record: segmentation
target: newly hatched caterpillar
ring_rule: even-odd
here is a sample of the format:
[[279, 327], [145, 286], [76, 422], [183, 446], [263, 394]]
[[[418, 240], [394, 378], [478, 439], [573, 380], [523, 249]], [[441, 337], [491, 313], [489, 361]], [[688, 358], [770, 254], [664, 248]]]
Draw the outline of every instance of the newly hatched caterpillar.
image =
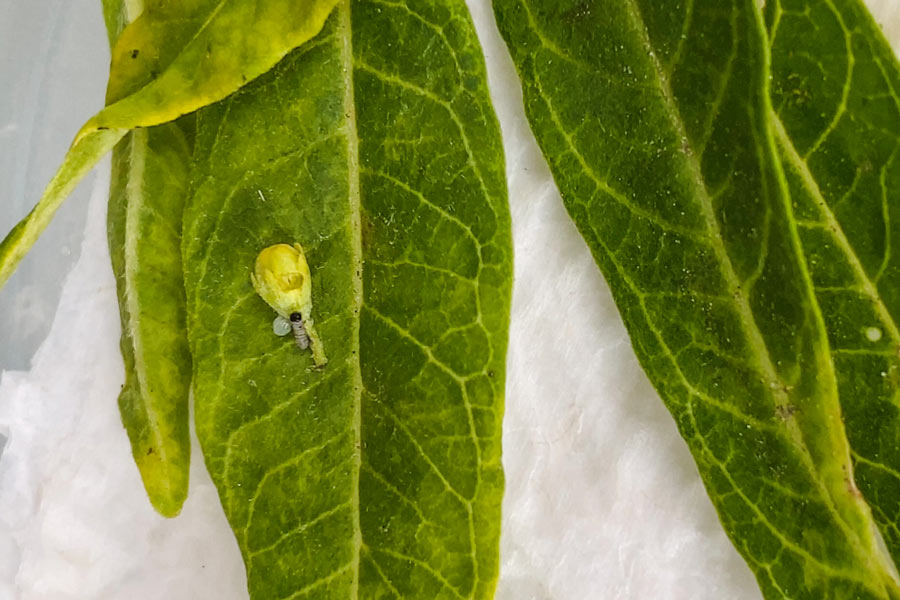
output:
[[298, 347], [305, 350], [309, 347], [309, 337], [306, 331], [301, 313], [295, 312], [290, 315], [289, 320], [279, 315], [273, 320], [273, 332], [280, 337], [293, 333], [295, 341]]
[[310, 340], [305, 328], [301, 313], [295, 312], [289, 316], [291, 327], [297, 346], [302, 349], [307, 349], [310, 344]]
[[296, 345], [303, 350], [311, 347], [314, 361], [317, 367], [324, 366], [327, 361], [321, 342], [314, 327], [312, 316], [311, 279], [307, 261], [300, 245], [277, 244], [263, 249], [257, 257], [254, 270], [251, 274], [251, 281], [256, 292], [278, 315], [273, 324], [275, 334], [284, 335], [292, 331]]

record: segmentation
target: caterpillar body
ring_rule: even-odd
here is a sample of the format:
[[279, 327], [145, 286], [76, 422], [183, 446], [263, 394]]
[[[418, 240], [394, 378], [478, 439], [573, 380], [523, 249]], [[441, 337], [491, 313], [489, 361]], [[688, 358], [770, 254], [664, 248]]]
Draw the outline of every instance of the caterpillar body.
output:
[[290, 315], [290, 322], [293, 335], [296, 343], [299, 348], [304, 350], [308, 348], [310, 344], [310, 340], [305, 328], [301, 313], [295, 312]]

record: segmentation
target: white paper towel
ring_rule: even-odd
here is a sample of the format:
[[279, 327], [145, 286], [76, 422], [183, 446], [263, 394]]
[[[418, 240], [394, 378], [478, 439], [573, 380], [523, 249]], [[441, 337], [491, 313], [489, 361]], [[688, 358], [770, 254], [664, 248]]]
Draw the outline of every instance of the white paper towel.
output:
[[[516, 74], [495, 28], [488, 0], [469, 0], [487, 58], [492, 94], [505, 138], [516, 256], [504, 441], [507, 488], [504, 504], [499, 600], [670, 599], [755, 599], [761, 597], [751, 574], [724, 535], [675, 424], [639, 368], [606, 285], [567, 215], [525, 121]], [[10, 437], [0, 461], [0, 600], [148, 600], [247, 599], [241, 558], [195, 446], [190, 495], [181, 516], [171, 521], [158, 517], [146, 500], [114, 402], [123, 379], [116, 300], [105, 239], [105, 199], [108, 183], [108, 162], [95, 176], [80, 259], [65, 281], [37, 279], [28, 292], [60, 286], [63, 294], [49, 334], [26, 372], [6, 371], [0, 379], [0, 432]], [[46, 22], [31, 46], [15, 49], [18, 57], [39, 67], [61, 55], [90, 50], [97, 72], [104, 73], [108, 57], [94, 38], [104, 35], [97, 0], [69, 0], [68, 9], [96, 13], [90, 27], [66, 23], [60, 0], [29, 0], [35, 11], [44, 11]], [[66, 144], [84, 115], [67, 115], [76, 124], [63, 131], [53, 126], [65, 104], [47, 102], [34, 114], [31, 141], [49, 136]], [[58, 93], [73, 105], [86, 98], [102, 99], [102, 89], [55, 88], [50, 67], [33, 93]], [[890, 0], [871, 0], [869, 5], [891, 32], [900, 32], [900, 6]], [[31, 188], [39, 177], [35, 163], [57, 164], [60, 149], [26, 152]], [[22, 148], [7, 142], [4, 131], [18, 131], [22, 123], [0, 123], [0, 163], [20, 158]], [[26, 339], [3, 337], [7, 357], [16, 353]], [[24, 187], [1, 181], [0, 195], [21, 194]], [[14, 0], [0, 0], [0, 14], [8, 14]], [[14, 119], [28, 117], [25, 110], [11, 113]], [[0, 31], [9, 32], [15, 25], [2, 22]], [[20, 302], [25, 319], [29, 301]]]

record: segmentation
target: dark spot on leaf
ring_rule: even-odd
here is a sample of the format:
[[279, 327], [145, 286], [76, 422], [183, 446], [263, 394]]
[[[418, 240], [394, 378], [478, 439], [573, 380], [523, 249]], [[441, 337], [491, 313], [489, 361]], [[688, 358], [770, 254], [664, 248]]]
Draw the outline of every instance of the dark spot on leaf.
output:
[[131, 58], [134, 59], [138, 58], [139, 54], [139, 49], [133, 49], [130, 54]]

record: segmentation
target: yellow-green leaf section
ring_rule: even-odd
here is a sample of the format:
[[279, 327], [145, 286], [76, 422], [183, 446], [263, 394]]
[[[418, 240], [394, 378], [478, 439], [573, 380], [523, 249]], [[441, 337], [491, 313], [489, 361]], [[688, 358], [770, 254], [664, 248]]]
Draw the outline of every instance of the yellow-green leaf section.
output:
[[[190, 463], [189, 406], [191, 360], [185, 329], [185, 301], [180, 250], [182, 217], [193, 137], [193, 114], [174, 122], [137, 130], [125, 135], [113, 150], [107, 231], [111, 263], [116, 280], [122, 331], [120, 345], [126, 378], [118, 399], [122, 422], [130, 442], [133, 456], [151, 504], [162, 516], [173, 517], [179, 513], [187, 495]], [[128, 23], [153, 10], [165, 0], [127, 0], [103, 2], [111, 46]], [[113, 62], [111, 79], [125, 80], [116, 70], [120, 66]], [[132, 71], [135, 79], [142, 74]]]
[[[512, 251], [501, 133], [491, 107], [481, 49], [469, 13], [461, 0], [343, 1], [320, 35], [252, 84], [198, 114], [191, 194], [185, 208], [183, 244], [189, 335], [194, 362], [194, 421], [206, 463], [245, 560], [250, 599], [431, 600], [491, 600], [498, 572], [500, 512], [503, 484], [501, 445], [505, 356], [512, 273]], [[322, 369], [290, 339], [272, 333], [273, 309], [256, 292], [249, 276], [263, 248], [300, 243], [310, 271], [312, 315], [329, 361]]]
[[843, 420], [851, 448], [855, 481], [866, 499], [895, 562], [900, 560], [900, 323], [900, 260], [895, 249], [900, 222], [900, 64], [871, 16], [859, 0], [771, 0], [766, 6], [772, 67], [772, 120], [796, 212], [798, 227], [818, 303], [825, 318], [838, 383]]
[[[109, 97], [116, 100], [90, 119], [77, 134], [62, 164], [34, 209], [9, 234], [0, 245], [0, 286], [4, 283], [50, 221], [55, 211], [81, 178], [131, 129], [164, 123], [226, 97], [246, 83], [267, 71], [289, 52], [317, 34], [337, 0], [272, 0], [262, 3], [246, 0], [191, 0], [156, 5], [147, 8], [140, 17], [123, 31], [114, 54], [114, 61], [133, 56], [143, 64], [137, 72], [123, 75], [124, 84], [112, 80]], [[164, 26], [171, 29], [172, 35], [161, 44], [158, 34]], [[140, 87], [131, 90], [133, 81], [140, 81]], [[140, 60], [142, 49], [151, 57]], [[144, 69], [148, 76], [144, 79], [138, 77]]]

